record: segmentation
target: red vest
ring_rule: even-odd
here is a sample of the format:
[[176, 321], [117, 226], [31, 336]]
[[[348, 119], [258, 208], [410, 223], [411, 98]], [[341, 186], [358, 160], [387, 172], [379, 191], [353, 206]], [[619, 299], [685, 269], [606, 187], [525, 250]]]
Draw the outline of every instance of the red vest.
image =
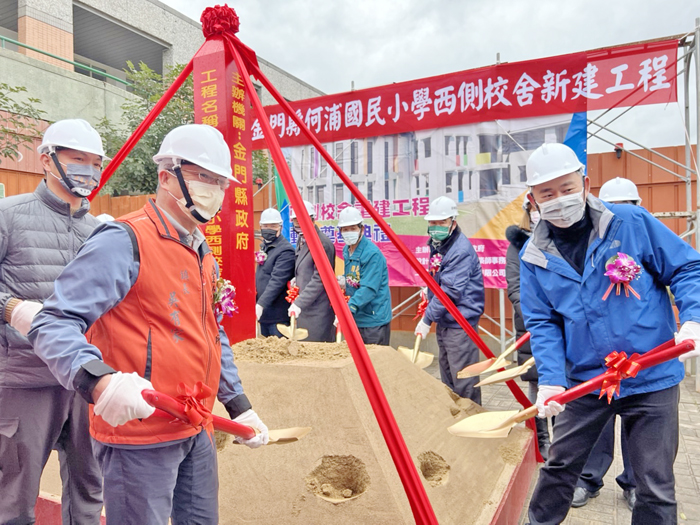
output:
[[[156, 390], [176, 397], [179, 382], [192, 388], [198, 380], [206, 383], [216, 393], [219, 387], [221, 351], [219, 329], [213, 309], [213, 294], [216, 283], [216, 268], [213, 256], [208, 252], [201, 259], [194, 250], [180, 242], [178, 233], [154, 202], [149, 200], [142, 210], [123, 216], [117, 220], [130, 226], [136, 237], [140, 262], [137, 280], [124, 299], [95, 323], [86, 335], [89, 341], [101, 350], [105, 363], [124, 373], [136, 372], [152, 382]], [[117, 427], [110, 426], [99, 416], [95, 416], [90, 404], [90, 433], [99, 442], [137, 445], [171, 441], [191, 436], [200, 431], [187, 424], [153, 416], [143, 420], [134, 420]], [[210, 410], [214, 403], [214, 395], [203, 402]]]

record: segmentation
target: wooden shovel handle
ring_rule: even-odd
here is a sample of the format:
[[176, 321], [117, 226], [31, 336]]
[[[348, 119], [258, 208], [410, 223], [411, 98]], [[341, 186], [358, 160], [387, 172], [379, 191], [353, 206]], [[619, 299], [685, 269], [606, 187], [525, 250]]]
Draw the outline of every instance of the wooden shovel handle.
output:
[[418, 334], [415, 341], [414, 346], [411, 362], [416, 363], [419, 352], [420, 345], [422, 337], [421, 334]]

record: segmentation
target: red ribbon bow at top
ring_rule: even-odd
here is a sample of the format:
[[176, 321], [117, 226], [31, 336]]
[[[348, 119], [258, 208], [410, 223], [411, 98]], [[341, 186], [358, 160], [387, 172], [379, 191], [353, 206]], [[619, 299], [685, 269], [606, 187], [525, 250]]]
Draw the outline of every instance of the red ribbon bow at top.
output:
[[212, 412], [201, 402], [210, 397], [213, 393], [212, 389], [199, 380], [195, 385], [193, 389], [191, 389], [183, 383], [178, 384], [178, 393], [177, 400], [185, 405], [184, 411], [191, 425], [196, 428], [203, 427], [205, 428], [211, 425], [213, 421]]
[[217, 5], [213, 7], [209, 7], [205, 9], [201, 16], [202, 30], [205, 37], [209, 37], [213, 35], [227, 33], [236, 34], [239, 30], [239, 19], [234, 9], [230, 8], [226, 3], [223, 6]]
[[600, 394], [599, 399], [606, 395], [608, 399], [608, 403], [611, 403], [614, 394], [620, 395], [620, 384], [621, 380], [629, 377], [636, 377], [642, 367], [635, 360], [641, 356], [636, 352], [628, 358], [625, 352], [619, 352], [614, 351], [605, 358], [605, 363], [608, 368], [608, 372], [613, 371], [603, 382]]
[[295, 285], [293, 287], [288, 284], [288, 289], [286, 293], [287, 294], [286, 298], [285, 298], [288, 303], [292, 304], [297, 298], [299, 294], [299, 287]]

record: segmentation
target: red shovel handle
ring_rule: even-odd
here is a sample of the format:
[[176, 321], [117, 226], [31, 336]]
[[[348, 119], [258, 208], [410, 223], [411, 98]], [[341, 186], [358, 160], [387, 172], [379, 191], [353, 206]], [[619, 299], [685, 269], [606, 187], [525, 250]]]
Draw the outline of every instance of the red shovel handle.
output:
[[[636, 358], [635, 362], [639, 364], [642, 369], [649, 368], [678, 357], [694, 349], [696, 344], [691, 340], [687, 340], [676, 345], [674, 340], [672, 339]], [[605, 380], [615, 375], [615, 370], [609, 368], [609, 370], [589, 380], [550, 398], [547, 402], [554, 401], [563, 405], [601, 388]]]
[[[158, 417], [169, 418], [173, 417], [189, 424], [189, 419], [186, 414], [185, 409], [185, 405], [176, 399], [164, 393], [148, 389], [142, 390], [142, 395], [145, 401], [156, 409], [153, 415]], [[218, 430], [246, 439], [252, 439], [256, 434], [255, 429], [249, 426], [238, 423], [212, 414], [213, 423], [214, 429]]]
[[517, 350], [521, 348], [526, 342], [530, 340], [530, 336], [531, 336], [530, 332], [527, 332], [521, 336], [515, 343], [515, 349]]

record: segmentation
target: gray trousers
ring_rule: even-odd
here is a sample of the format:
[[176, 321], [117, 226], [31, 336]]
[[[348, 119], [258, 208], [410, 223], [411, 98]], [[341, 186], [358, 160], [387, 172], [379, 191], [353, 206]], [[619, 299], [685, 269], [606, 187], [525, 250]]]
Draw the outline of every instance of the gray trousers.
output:
[[218, 470], [215, 446], [205, 430], [196, 435], [169, 445], [144, 448], [136, 446], [125, 448], [106, 445], [93, 440], [93, 446], [104, 476], [104, 496], [107, 521], [108, 525], [166, 525], [170, 517], [173, 525], [216, 525], [218, 521]]
[[[470, 399], [476, 403], [481, 405], [481, 389], [474, 386], [480, 381], [479, 377], [464, 379], [457, 379], [457, 373], [465, 367], [479, 361], [480, 351], [474, 342], [470, 339], [465, 330], [460, 327], [455, 328], [445, 327], [438, 324], [436, 330], [436, 334], [439, 351], [439, 365], [442, 382], [453, 390], [460, 397]], [[471, 326], [478, 332], [478, 322]]]
[[98, 465], [93, 455], [88, 428], [88, 405], [78, 394], [58, 386], [34, 389], [0, 388], [0, 523], [16, 525], [31, 524], [35, 521], [34, 509], [39, 492], [41, 475], [52, 449], [58, 450], [62, 483], [62, 524], [98, 524], [102, 507], [102, 481]]
[[391, 322], [384, 325], [371, 327], [358, 327], [363, 342], [368, 345], [372, 344], [389, 346], [391, 333]]

